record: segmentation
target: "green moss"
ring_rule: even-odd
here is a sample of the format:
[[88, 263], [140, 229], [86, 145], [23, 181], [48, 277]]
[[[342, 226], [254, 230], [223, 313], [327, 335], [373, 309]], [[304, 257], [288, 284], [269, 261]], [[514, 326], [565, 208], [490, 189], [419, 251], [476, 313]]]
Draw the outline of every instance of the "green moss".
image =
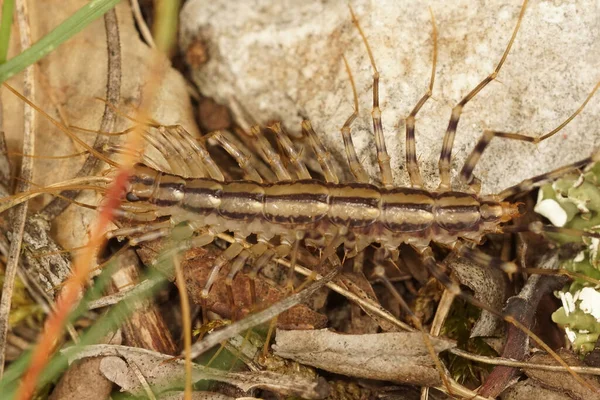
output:
[[[596, 232], [600, 232], [600, 162], [583, 175], [576, 173], [570, 174], [551, 184], [546, 185], [541, 188], [539, 201], [550, 199], [556, 201], [567, 217], [564, 227]], [[584, 278], [575, 278], [570, 284], [556, 294], [563, 301], [563, 306], [552, 315], [553, 321], [564, 328], [575, 350], [581, 353], [586, 353], [593, 349], [600, 333], [600, 321], [590, 314], [588, 309], [582, 310], [581, 291], [586, 288], [592, 288], [594, 285]], [[564, 270], [577, 273], [596, 280], [600, 280], [600, 269], [599, 240], [586, 237], [558, 234], [548, 236], [560, 243], [581, 242], [588, 247], [573, 259], [565, 261], [561, 266]], [[599, 310], [596, 315], [600, 314]]]

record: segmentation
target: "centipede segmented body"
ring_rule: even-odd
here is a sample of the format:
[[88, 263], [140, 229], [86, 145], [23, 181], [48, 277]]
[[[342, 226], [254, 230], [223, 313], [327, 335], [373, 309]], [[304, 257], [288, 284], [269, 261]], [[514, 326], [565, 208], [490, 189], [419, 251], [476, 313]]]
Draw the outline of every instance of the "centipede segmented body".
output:
[[[435, 71], [437, 29], [433, 21], [434, 52], [430, 87], [406, 120], [406, 162], [412, 187], [394, 187], [382, 127], [379, 103], [379, 75], [365, 34], [351, 8], [352, 20], [363, 40], [374, 70], [373, 89], [373, 132], [380, 169], [379, 184], [372, 184], [359, 161], [352, 141], [351, 126], [357, 115], [358, 102], [355, 90], [355, 110], [341, 129], [349, 166], [355, 182], [340, 183], [328, 153], [307, 119], [302, 124], [303, 131], [321, 168], [325, 181], [314, 180], [279, 122], [269, 126], [284, 154], [275, 151], [258, 126], [251, 128], [259, 153], [277, 177], [276, 182], [266, 182], [253, 166], [248, 155], [228, 140], [221, 131], [210, 134], [235, 159], [247, 178], [241, 181], [225, 181], [223, 174], [206, 150], [192, 141], [181, 127], [160, 127], [162, 133], [148, 136], [150, 142], [179, 154], [168, 161], [174, 174], [162, 173], [150, 165], [138, 164], [131, 178], [122, 212], [124, 219], [145, 223], [144, 227], [124, 228], [113, 235], [124, 236], [144, 232], [132, 240], [136, 243], [166, 235], [172, 226], [185, 222], [200, 233], [193, 240], [194, 245], [206, 245], [220, 232], [233, 232], [237, 240], [220, 256], [203, 291], [203, 297], [207, 297], [220, 269], [229, 262], [234, 266], [230, 278], [248, 262], [260, 268], [275, 255], [289, 256], [302, 240], [322, 248], [339, 236], [339, 245], [344, 245], [346, 258], [352, 258], [372, 244], [379, 244], [378, 257], [395, 259], [401, 244], [411, 244], [427, 261], [428, 269], [437, 271], [429, 244], [433, 242], [455, 249], [461, 254], [512, 273], [516, 271], [515, 264], [501, 261], [485, 255], [466, 243], [479, 243], [486, 234], [503, 232], [503, 225], [521, 214], [519, 204], [506, 201], [510, 196], [527, 190], [572, 170], [584, 168], [600, 158], [598, 153], [575, 163], [522, 182], [495, 195], [479, 196], [477, 180], [472, 173], [479, 158], [494, 136], [536, 143], [552, 136], [581, 111], [582, 106], [558, 128], [538, 139], [515, 133], [485, 131], [461, 170], [461, 181], [470, 185], [470, 190], [466, 192], [452, 190], [450, 170], [453, 141], [463, 109], [483, 88], [496, 78], [506, 59], [517, 34], [527, 6], [525, 1], [506, 49], [494, 71], [467, 94], [452, 110], [439, 161], [440, 185], [436, 191], [425, 190], [418, 166], [415, 147], [415, 116], [432, 94]], [[242, 244], [249, 235], [257, 235], [257, 242], [249, 247]], [[279, 237], [278, 251], [270, 250], [268, 244], [275, 237]], [[164, 140], [165, 129], [177, 139], [174, 145]], [[585, 100], [584, 106], [597, 90], [598, 84]]]
[[[355, 257], [376, 244], [375, 260], [397, 260], [400, 245], [410, 245], [421, 256], [424, 266], [453, 293], [461, 294], [460, 286], [448, 277], [437, 264], [430, 244], [437, 243], [479, 263], [511, 273], [518, 271], [516, 264], [489, 256], [474, 247], [489, 234], [504, 232], [506, 224], [524, 213], [521, 204], [509, 201], [511, 196], [529, 190], [571, 171], [583, 169], [600, 160], [600, 151], [575, 163], [526, 180], [495, 195], [480, 195], [478, 181], [472, 174], [484, 150], [494, 137], [537, 143], [553, 136], [580, 113], [600, 85], [596, 85], [578, 109], [554, 130], [536, 139], [521, 134], [489, 130], [484, 132], [460, 171], [461, 184], [471, 187], [465, 191], [454, 191], [450, 175], [453, 144], [462, 111], [471, 100], [496, 78], [510, 51], [527, 7], [525, 0], [508, 44], [494, 71], [471, 90], [452, 110], [439, 160], [440, 186], [435, 190], [426, 190], [419, 168], [415, 143], [417, 114], [432, 95], [436, 58], [436, 27], [432, 17], [434, 52], [429, 88], [406, 119], [406, 164], [411, 187], [395, 187], [383, 133], [379, 100], [379, 75], [365, 34], [351, 9], [352, 20], [363, 40], [373, 68], [373, 133], [380, 173], [373, 183], [364, 170], [354, 148], [351, 127], [358, 114], [358, 100], [349, 68], [346, 64], [354, 92], [355, 109], [341, 129], [348, 167], [354, 180], [341, 183], [328, 151], [308, 120], [303, 121], [302, 130], [319, 166], [323, 181], [315, 178], [279, 122], [264, 128], [255, 125], [250, 133], [261, 158], [277, 179], [268, 179], [256, 169], [251, 157], [220, 131], [209, 134], [238, 164], [244, 175], [245, 180], [230, 180], [204, 146], [196, 141], [180, 126], [149, 125], [145, 137], [148, 143], [163, 153], [166, 164], [145, 156], [135, 166], [126, 189], [125, 201], [117, 212], [120, 228], [110, 233], [112, 237], [126, 238], [133, 245], [169, 236], [177, 225], [185, 225], [191, 229], [184, 248], [204, 247], [224, 232], [231, 232], [234, 240], [215, 260], [201, 293], [202, 299], [207, 299], [224, 269], [228, 269], [227, 286], [248, 264], [253, 278], [275, 258], [289, 258], [293, 267], [301, 245], [333, 250], [342, 247], [346, 260]], [[335, 269], [343, 265], [335, 251], [328, 251], [329, 261]], [[270, 131], [281, 149], [281, 154], [273, 148], [263, 131]], [[255, 298], [255, 282], [251, 279], [252, 293]]]

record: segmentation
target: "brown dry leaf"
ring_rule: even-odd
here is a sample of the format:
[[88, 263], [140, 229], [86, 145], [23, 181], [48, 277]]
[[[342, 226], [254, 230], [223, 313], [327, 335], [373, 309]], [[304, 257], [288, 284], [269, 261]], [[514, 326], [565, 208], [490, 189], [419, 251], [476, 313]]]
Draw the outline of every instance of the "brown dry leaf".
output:
[[[404, 384], [413, 384], [421, 386], [437, 386], [441, 383], [438, 371], [424, 342], [423, 334], [419, 332], [395, 332], [360, 335], [344, 335], [327, 330], [309, 331], [289, 331], [277, 330], [276, 343], [273, 347], [276, 355], [328, 371], [350, 376], [378, 380], [391, 381]], [[444, 351], [457, 346], [454, 342], [442, 338], [428, 337], [436, 353]]]
[[[136, 373], [141, 373], [146, 382], [150, 385], [153, 391], [161, 392], [182, 384], [184, 375], [184, 361], [159, 353], [144, 349], [114, 345], [90, 345], [69, 356], [69, 361], [90, 357], [105, 356], [100, 368], [107, 378], [111, 379], [125, 390], [134, 394], [142, 395], [145, 391]], [[263, 389], [286, 395], [294, 395], [309, 399], [321, 399], [327, 396], [330, 388], [322, 378], [310, 379], [296, 376], [292, 377], [267, 371], [240, 373], [226, 372], [193, 364], [192, 381], [209, 380], [227, 383], [236, 386], [246, 392], [252, 389]], [[62, 352], [68, 353], [68, 349]]]
[[[49, 397], [49, 400], [100, 400], [109, 399], [113, 388], [113, 382], [106, 378], [100, 369], [100, 365], [103, 359], [102, 357], [93, 357], [79, 360], [71, 365], [67, 371], [61, 376], [59, 381]], [[122, 340], [122, 334], [120, 330], [115, 333], [104, 338], [111, 344], [121, 344]]]
[[[107, 58], [105, 26], [103, 19], [99, 18], [66, 43], [60, 46], [36, 65], [36, 98], [32, 101], [59, 121], [59, 110], [69, 124], [89, 129], [98, 129], [105, 105], [96, 98], [106, 98]], [[193, 134], [197, 133], [184, 81], [180, 74], [168, 66], [169, 62], [164, 56], [158, 55], [141, 41], [132, 18], [129, 2], [120, 2], [117, 8], [121, 44], [122, 66], [121, 103], [117, 106], [125, 112], [129, 106], [139, 106], [144, 90], [144, 82], [151, 63], [157, 63], [167, 67], [161, 86], [153, 93], [154, 99], [148, 112], [151, 117], [164, 124], [181, 124]], [[88, 2], [87, 0], [48, 0], [41, 2], [30, 2], [32, 40], [36, 41]], [[87, 243], [88, 226], [95, 216], [95, 211], [76, 207], [69, 207], [56, 221], [53, 227], [57, 241], [67, 249]], [[42, 117], [38, 116], [36, 130], [36, 154], [45, 156], [68, 155], [84, 150]], [[82, 166], [85, 156], [59, 160], [35, 159], [34, 180], [36, 184], [45, 185], [71, 178]], [[23, 103], [5, 89], [2, 94], [5, 129], [10, 152], [20, 151], [22, 138], [22, 115]], [[80, 201], [93, 204], [99, 199], [96, 194], [89, 193], [79, 197]], [[133, 125], [130, 121], [118, 119], [114, 130], [119, 131]], [[9, 83], [20, 91], [22, 74], [12, 77]], [[79, 137], [92, 145], [96, 136], [92, 134], [78, 133]], [[16, 54], [16, 46], [10, 53]]]
[[[496, 310], [502, 310], [506, 297], [506, 280], [503, 272], [497, 269], [482, 267], [453, 253], [446, 260], [446, 262], [457, 276], [461, 284], [465, 285], [474, 291], [474, 297], [478, 300]], [[496, 331], [502, 323], [501, 319], [485, 310], [482, 310], [480, 318], [478, 319], [470, 333], [471, 338], [483, 336], [484, 337], [493, 336]]]
[[[232, 283], [235, 307], [230, 303], [228, 289], [224, 280], [229, 272], [226, 268], [220, 270], [219, 277], [214, 284], [206, 301], [207, 308], [225, 318], [233, 318], [238, 320], [255, 311], [262, 309], [283, 299], [287, 294], [284, 289], [276, 286], [259, 277], [255, 281], [258, 304], [253, 304], [250, 291], [250, 279], [248, 274], [241, 272], [237, 274]], [[197, 304], [202, 304], [200, 292], [204, 288], [215, 259], [221, 252], [209, 246], [207, 247], [190, 249], [183, 255], [181, 264], [190, 298]], [[284, 312], [277, 319], [278, 327], [286, 329], [312, 329], [325, 327], [327, 321], [327, 317], [316, 312], [304, 304], [299, 304]], [[150, 261], [159, 251], [160, 243], [154, 242], [149, 244], [145, 244], [138, 253], [144, 262]], [[169, 276], [169, 271], [163, 271]]]
[[[574, 379], [568, 372], [555, 372], [533, 369], [525, 369], [526, 374], [533, 380], [538, 382], [546, 388], [550, 388], [559, 393], [569, 395], [570, 398], [581, 400], [596, 400], [600, 399], [600, 383], [596, 377], [580, 376], [592, 387], [596, 390], [592, 392], [589, 388], [585, 387]], [[586, 366], [572, 353], [566, 350], [562, 350], [557, 353], [565, 362], [571, 366]], [[536, 364], [541, 364], [556, 365], [557, 361], [549, 355], [544, 353], [540, 353], [531, 357], [529, 362]]]
[[102, 356], [81, 360], [71, 366], [71, 368], [62, 376], [59, 384], [50, 395], [49, 400], [102, 400], [109, 399], [112, 391], [113, 383], [100, 372], [100, 366], [103, 360]]
[[505, 400], [529, 400], [533, 399], [556, 400], [573, 400], [570, 396], [546, 388], [529, 380], [519, 382], [508, 388], [500, 395], [500, 399]]

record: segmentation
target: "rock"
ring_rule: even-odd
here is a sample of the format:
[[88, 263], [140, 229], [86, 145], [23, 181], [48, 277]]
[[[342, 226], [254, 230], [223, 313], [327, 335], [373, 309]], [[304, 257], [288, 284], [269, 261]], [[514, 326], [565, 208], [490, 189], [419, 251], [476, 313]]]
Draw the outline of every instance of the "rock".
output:
[[[351, 128], [358, 155], [374, 182], [379, 180], [370, 114], [372, 99], [372, 70], [364, 45], [354, 27], [345, 1], [281, 1], [257, 0], [240, 2], [189, 0], [181, 12], [181, 45], [184, 49], [199, 41], [207, 46], [209, 60], [192, 71], [192, 75], [203, 94], [231, 107], [234, 119], [243, 126], [281, 119], [291, 135], [299, 135], [301, 117], [308, 117], [335, 159], [346, 179], [350, 178], [339, 130], [352, 111], [353, 96], [341, 54], [347, 57], [359, 91], [360, 116]], [[485, 128], [538, 136], [555, 128], [580, 106], [600, 78], [600, 50], [598, 16], [600, 4], [593, 0], [572, 1], [532, 2], [527, 8], [521, 29], [497, 81], [491, 83], [466, 106], [459, 125], [453, 152], [452, 172], [454, 177]], [[436, 78], [432, 99], [427, 102], [417, 118], [417, 151], [427, 188], [435, 188], [439, 181], [437, 167], [442, 141], [452, 107], [495, 68], [509, 40], [520, 9], [519, 1], [432, 0], [430, 4], [439, 30]], [[384, 132], [396, 184], [408, 184], [404, 163], [404, 120], [428, 87], [432, 55], [432, 28], [428, 8], [418, 0], [355, 0], [352, 5], [369, 40], [381, 76], [380, 91]], [[483, 180], [483, 193], [496, 192], [527, 178], [588, 156], [600, 142], [597, 125], [600, 105], [599, 94], [568, 127], [541, 145], [494, 139], [474, 172]]]

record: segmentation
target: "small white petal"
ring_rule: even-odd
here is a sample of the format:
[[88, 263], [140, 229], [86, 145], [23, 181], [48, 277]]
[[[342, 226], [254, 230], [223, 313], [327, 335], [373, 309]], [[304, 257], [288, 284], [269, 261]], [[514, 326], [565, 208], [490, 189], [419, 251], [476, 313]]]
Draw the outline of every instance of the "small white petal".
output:
[[534, 211], [539, 214], [549, 219], [552, 224], [559, 227], [563, 227], [566, 223], [568, 217], [566, 212], [559, 204], [559, 203], [552, 199], [545, 199], [540, 202], [534, 207]]

